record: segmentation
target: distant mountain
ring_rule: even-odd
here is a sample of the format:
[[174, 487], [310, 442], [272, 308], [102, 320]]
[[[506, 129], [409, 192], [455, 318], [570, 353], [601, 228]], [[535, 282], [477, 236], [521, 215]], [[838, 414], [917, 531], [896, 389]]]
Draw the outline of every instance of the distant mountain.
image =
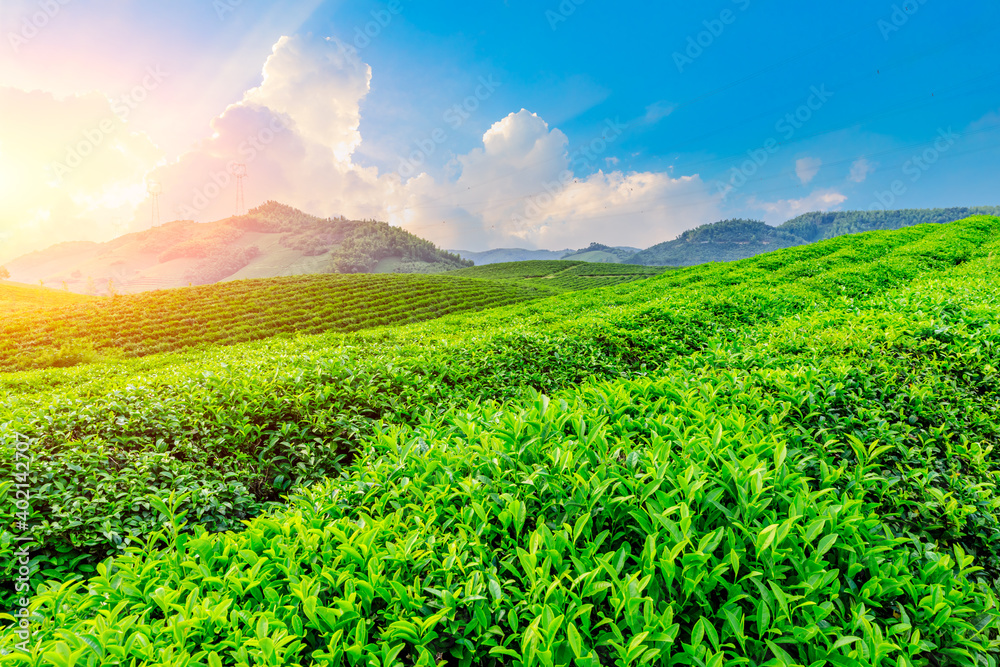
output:
[[570, 252], [564, 255], [561, 259], [583, 261], [597, 263], [623, 263], [640, 251], [640, 248], [635, 248], [623, 246], [610, 247], [606, 245], [598, 243], [591, 243], [589, 247], [579, 250]]
[[1000, 215], [1000, 207], [957, 207], [942, 209], [912, 209], [892, 211], [876, 211], [814, 212], [801, 215], [775, 227], [759, 221], [739, 219], [716, 222], [685, 231], [677, 239], [655, 245], [634, 255], [626, 263], [654, 266], [687, 266], [716, 261], [733, 261], [782, 248], [806, 244], [846, 234], [878, 230], [892, 230], [924, 223], [947, 223], [974, 215]]
[[655, 245], [632, 256], [626, 263], [653, 266], [688, 266], [716, 261], [733, 261], [776, 249], [805, 244], [805, 240], [784, 230], [770, 226], [763, 222], [743, 219], [732, 219], [704, 225], [684, 232], [676, 239]]
[[539, 260], [558, 260], [563, 259], [599, 263], [622, 263], [641, 249], [623, 246], [611, 247], [597, 243], [592, 243], [589, 247], [577, 250], [567, 249], [558, 251], [544, 250], [529, 250], [517, 248], [504, 248], [478, 252], [459, 250], [452, 250], [448, 251], [467, 259], [474, 261], [476, 266], [512, 262]]
[[448, 251], [459, 256], [464, 259], [473, 261], [475, 266], [479, 266], [499, 263], [536, 260], [559, 260], [567, 253], [574, 252], [569, 249], [559, 251], [543, 250], [531, 250], [516, 248], [501, 248], [478, 252], [459, 250]]
[[321, 273], [434, 273], [465, 267], [473, 264], [438, 248], [432, 243], [383, 222], [319, 218], [276, 202], [268, 202], [244, 215], [210, 223], [175, 221], [104, 243], [81, 242], [60, 244], [21, 257], [5, 265], [15, 281], [61, 286], [78, 293], [102, 294], [215, 283], [226, 280]]

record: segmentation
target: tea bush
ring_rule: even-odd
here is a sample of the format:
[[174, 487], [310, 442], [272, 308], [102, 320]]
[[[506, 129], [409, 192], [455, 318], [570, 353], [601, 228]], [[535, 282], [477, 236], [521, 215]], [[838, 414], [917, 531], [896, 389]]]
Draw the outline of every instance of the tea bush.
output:
[[[101, 352], [130, 357], [180, 350], [202, 344], [229, 344], [291, 333], [316, 333], [326, 331], [354, 331], [373, 326], [421, 321], [450, 313], [494, 307], [547, 295], [547, 291], [519, 285], [415, 275], [314, 275], [237, 281], [191, 288], [157, 291], [14, 315], [0, 324], [0, 370], [6, 371], [67, 365], [98, 360]], [[94, 352], [91, 356], [59, 353], [59, 349], [85, 347]], [[239, 261], [228, 254], [226, 261]]]
[[[87, 369], [72, 374], [69, 382], [35, 394], [26, 393], [26, 380], [12, 390], [0, 415], [5, 443], [26, 442], [51, 471], [51, 487], [76, 498], [88, 492], [109, 500], [104, 510], [93, 506], [83, 518], [74, 504], [53, 503], [45, 493], [32, 505], [32, 531], [43, 548], [37, 553], [38, 577], [71, 564], [76, 571], [88, 572], [94, 560], [124, 547], [156, 523], [144, 502], [143, 493], [194, 492], [186, 502], [195, 507], [203, 493], [197, 479], [236, 476], [247, 488], [227, 492], [233, 503], [197, 510], [203, 522], [223, 526], [258, 513], [283, 494], [335, 472], [377, 422], [416, 423], [430, 407], [439, 412], [477, 400], [516, 398], [526, 388], [549, 392], [589, 379], [645, 374], [666, 361], [702, 350], [715, 338], [731, 337], [745, 326], [770, 321], [801, 311], [815, 299], [844, 293], [839, 284], [830, 285], [830, 276], [862, 270], [858, 257], [866, 251], [873, 274], [880, 266], [912, 265], [911, 254], [933, 245], [940, 256], [968, 252], [961, 240], [991, 226], [971, 223], [950, 228], [943, 244], [938, 227], [915, 232], [863, 236], [848, 244], [839, 239], [802, 250], [804, 256], [781, 270], [772, 256], [768, 272], [749, 266], [708, 267], [665, 276], [632, 289], [583, 293], [474, 318], [446, 318], [435, 325], [328, 340], [306, 338], [203, 353], [189, 362], [134, 376], [124, 370], [117, 378], [86, 381]], [[144, 473], [144, 484], [120, 488], [104, 473], [131, 452], [160, 451], [189, 475]], [[799, 277], [803, 264], [819, 265], [805, 278], [781, 281], [783, 270]], [[11, 472], [14, 463], [4, 456], [0, 465]], [[51, 382], [54, 372], [38, 375]], [[869, 283], [858, 282], [862, 295]], [[697, 281], [700, 290], [686, 288]]]
[[623, 264], [585, 262], [574, 260], [530, 260], [528, 261], [499, 263], [468, 268], [451, 271], [448, 275], [495, 280], [533, 286], [558, 292], [585, 290], [623, 284], [657, 275], [667, 270], [667, 267], [654, 267]]
[[[0, 661], [28, 665], [114, 664], [575, 665], [996, 665], [1000, 649], [1000, 561], [997, 356], [1000, 349], [999, 219], [980, 217], [952, 224], [841, 238], [726, 265], [677, 270], [643, 282], [558, 297], [396, 329], [267, 341], [170, 357], [5, 376], [0, 421], [9, 480], [13, 442], [25, 442], [36, 454], [34, 596], [31, 603], [37, 643]], [[8, 483], [0, 512], [14, 507]], [[8, 630], [2, 644], [11, 649], [19, 639]], [[0, 547], [10, 553], [13, 535], [5, 532]]]

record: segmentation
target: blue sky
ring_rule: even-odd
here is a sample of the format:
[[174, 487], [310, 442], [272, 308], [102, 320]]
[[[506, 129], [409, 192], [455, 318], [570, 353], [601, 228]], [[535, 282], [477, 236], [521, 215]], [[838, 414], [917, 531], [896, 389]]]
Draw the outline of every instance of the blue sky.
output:
[[[559, 4], [515, 2], [440, 6], [404, 5], [403, 14], [366, 48], [365, 55], [383, 77], [367, 101], [363, 134], [375, 137], [371, 163], [389, 167], [379, 157], [406, 151], [409, 139], [440, 122], [440, 112], [474, 87], [478, 75], [493, 75], [504, 84], [449, 148], [460, 154], [477, 142], [479, 133], [498, 116], [524, 106], [559, 127], [575, 145], [598, 133], [605, 118], [619, 118], [631, 125], [622, 140], [607, 152], [624, 168], [695, 173], [726, 182], [747, 155], [771, 137], [783, 138], [775, 123], [807, 101], [812, 86], [824, 86], [834, 95], [750, 180], [744, 191], [763, 200], [799, 199], [821, 183], [839, 187], [857, 157], [870, 154], [877, 169], [863, 182], [844, 189], [846, 208], [868, 208], [876, 194], [901, 176], [902, 165], [935, 140], [939, 129], [962, 130], [1000, 107], [1000, 61], [994, 46], [1000, 26], [1000, 4], [984, 2], [910, 2], [915, 11], [903, 23], [893, 9], [905, 4], [863, 2], [771, 4], [749, 0], [689, 3], [599, 2], [588, 0], [554, 22], [546, 11], [559, 12]], [[996, 159], [1000, 153], [1000, 129], [961, 139], [898, 204], [907, 207], [996, 204]], [[373, 17], [361, 2], [353, 8], [318, 12], [316, 24], [361, 26]], [[807, 186], [795, 177], [795, 160], [814, 157], [827, 164]], [[656, 104], [675, 111], [655, 123], [642, 122], [647, 110]], [[400, 98], [417, 111], [403, 123], [390, 111]], [[761, 211], [742, 207], [736, 199], [733, 215], [760, 216]], [[719, 19], [724, 11], [732, 12], [728, 26]], [[689, 47], [700, 36], [705, 47]]]
[[[17, 141], [0, 133], [0, 194], [5, 174], [17, 205], [0, 203], [0, 238], [11, 248], [34, 247], [51, 238], [104, 237], [148, 225], [146, 183], [162, 181], [167, 215], [207, 221], [230, 214], [228, 183], [216, 195], [211, 180], [246, 139], [277, 118], [290, 127], [250, 164], [250, 203], [276, 198], [316, 214], [384, 218], [449, 247], [579, 247], [594, 242], [648, 246], [696, 225], [727, 217], [757, 218], [776, 224], [807, 210], [997, 205], [995, 166], [1000, 155], [1000, 58], [996, 54], [1000, 7], [996, 3], [923, 1], [770, 4], [755, 0], [672, 3], [582, 1], [453, 3], [412, 1], [263, 3], [255, 0], [180, 1], [167, 5], [113, 0], [73, 0], [29, 38], [0, 52], [0, 121], [24, 135], [39, 114], [79, 123], [80, 130], [52, 146], [34, 173], [12, 147]], [[77, 170], [58, 183], [65, 205], [49, 204], [56, 162], [105, 111], [100, 101], [134, 89], [145, 68], [154, 64], [169, 73], [122, 122], [115, 157], [99, 170]], [[38, 3], [14, 1], [0, 6], [3, 35], [22, 34]], [[36, 103], [29, 118], [12, 116]]]

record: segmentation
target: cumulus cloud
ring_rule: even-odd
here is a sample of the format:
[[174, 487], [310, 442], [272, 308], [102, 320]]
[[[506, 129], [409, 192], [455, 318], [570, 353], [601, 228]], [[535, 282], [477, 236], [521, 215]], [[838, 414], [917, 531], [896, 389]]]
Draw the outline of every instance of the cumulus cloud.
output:
[[182, 195], [175, 203], [178, 216], [210, 221], [232, 213], [233, 203], [231, 169], [233, 161], [248, 164], [247, 190], [266, 186], [267, 196], [315, 214], [381, 218], [446, 247], [475, 249], [515, 244], [539, 247], [565, 247], [593, 241], [648, 246], [717, 215], [715, 199], [697, 176], [673, 179], [664, 174], [605, 172], [599, 166], [613, 166], [605, 153], [622, 132], [622, 127], [612, 121], [582, 150], [571, 150], [566, 134], [524, 108], [499, 120], [484, 133], [481, 146], [454, 157], [440, 178], [421, 172], [404, 181], [397, 175], [358, 165], [353, 156], [360, 143], [360, 104], [370, 88], [371, 72], [353, 50], [341, 48], [336, 40], [295, 37], [280, 39], [264, 68], [264, 81], [212, 122], [213, 135], [174, 163], [156, 171], [155, 178], [163, 183], [164, 191]]
[[750, 207], [765, 211], [764, 221], [773, 224], [779, 224], [800, 214], [812, 211], [828, 211], [835, 208], [847, 200], [847, 196], [833, 189], [814, 190], [809, 196], [798, 199], [779, 200], [772, 202], [763, 202], [752, 197], [748, 203]]
[[[610, 171], [596, 169], [602, 153], [619, 136], [622, 129], [610, 121], [594, 140], [582, 148], [571, 150], [567, 136], [525, 108], [496, 122], [483, 136], [483, 146], [455, 159], [462, 173], [455, 181], [436, 183], [426, 174], [409, 182], [403, 226], [417, 233], [432, 231], [437, 239], [445, 236], [448, 247], [514, 245], [534, 247], [568, 247], [595, 241], [611, 244], [650, 245], [667, 239], [701, 221], [717, 217], [716, 201], [698, 175], [674, 179], [663, 173]], [[437, 225], [433, 216], [436, 208], [453, 216], [458, 223]], [[576, 178], [575, 171], [588, 172]]]
[[796, 161], [796, 175], [802, 184], [805, 185], [812, 181], [818, 173], [822, 163], [821, 159], [817, 158], [802, 158]]
[[330, 148], [339, 162], [348, 160], [362, 140], [359, 129], [361, 119], [360, 103], [370, 90], [371, 68], [362, 62], [354, 50], [343, 48], [333, 39], [310, 39], [296, 36], [280, 38], [264, 66], [262, 85], [245, 93], [243, 105], [267, 108], [278, 114], [284, 114], [293, 119], [297, 132], [305, 139]]
[[870, 174], [874, 172], [875, 166], [869, 162], [866, 158], [861, 158], [852, 163], [852, 164], [849, 176], [849, 180], [856, 183], [861, 183], [865, 181]]
[[163, 184], [163, 198], [174, 217], [206, 221], [231, 216], [235, 208], [233, 167], [245, 163], [248, 175], [245, 184], [248, 202], [272, 198], [321, 216], [344, 214], [359, 217], [378, 217], [385, 213], [385, 199], [398, 185], [398, 179], [379, 177], [376, 169], [357, 166], [351, 158], [360, 143], [360, 104], [370, 89], [371, 71], [354, 50], [343, 48], [337, 40], [297, 36], [280, 38], [263, 67], [263, 82], [211, 122], [212, 134], [174, 162], [156, 170], [152, 177]]

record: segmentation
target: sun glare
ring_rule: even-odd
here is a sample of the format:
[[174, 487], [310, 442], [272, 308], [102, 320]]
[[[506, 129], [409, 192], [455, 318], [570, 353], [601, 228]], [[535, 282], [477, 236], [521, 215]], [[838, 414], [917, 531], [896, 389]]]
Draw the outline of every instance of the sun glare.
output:
[[17, 179], [18, 171], [9, 156], [0, 149], [0, 206], [4, 200], [8, 200], [18, 191], [21, 186]]

